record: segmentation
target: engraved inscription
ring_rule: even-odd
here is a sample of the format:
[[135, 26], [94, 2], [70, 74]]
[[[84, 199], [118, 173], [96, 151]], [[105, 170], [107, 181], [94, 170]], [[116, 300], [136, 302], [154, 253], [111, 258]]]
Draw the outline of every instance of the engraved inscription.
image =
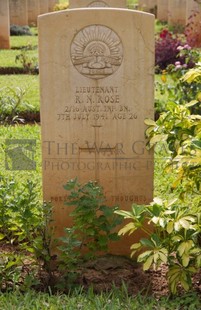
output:
[[57, 115], [57, 120], [60, 121], [82, 121], [115, 120], [135, 120], [138, 118], [138, 114], [136, 110], [121, 102], [123, 101], [120, 94], [119, 87], [115, 86], [111, 86], [107, 86], [95, 87], [88, 86], [82, 87], [75, 87], [74, 98], [73, 102], [66, 105], [64, 109], [60, 111]]
[[123, 56], [123, 47], [120, 39], [118, 35], [111, 29], [105, 26], [101, 25], [92, 25], [86, 27], [78, 32], [72, 42], [71, 47], [71, 56], [72, 62], [78, 72], [87, 77], [94, 79], [101, 79], [113, 74], [120, 66], [122, 62]]
[[91, 2], [88, 6], [89, 7], [109, 7], [109, 5], [102, 1], [95, 1]]

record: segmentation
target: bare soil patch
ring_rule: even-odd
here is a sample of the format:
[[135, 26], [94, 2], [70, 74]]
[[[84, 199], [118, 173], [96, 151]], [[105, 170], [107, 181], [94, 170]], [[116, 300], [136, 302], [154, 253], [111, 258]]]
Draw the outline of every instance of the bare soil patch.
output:
[[[72, 285], [75, 286], [81, 286], [87, 290], [92, 286], [95, 293], [110, 292], [114, 287], [121, 288], [123, 283], [126, 285], [129, 295], [135, 295], [139, 293], [143, 295], [150, 295], [159, 298], [170, 294], [166, 277], [168, 269], [166, 265], [162, 265], [157, 271], [151, 270], [144, 272], [139, 264], [127, 257], [109, 255], [105, 255], [83, 263], [79, 265], [76, 271], [76, 278]], [[32, 273], [33, 264], [38, 271], [36, 277], [39, 283], [32, 288], [42, 292], [48, 292], [50, 286], [53, 293], [55, 293], [59, 290], [58, 285], [65, 274], [58, 270], [55, 259], [52, 263], [53, 269], [50, 274], [42, 268], [42, 264], [36, 266], [30, 253], [23, 253], [26, 258], [24, 259], [22, 271], [22, 276], [19, 284], [22, 283], [25, 276]], [[8, 245], [2, 242], [0, 245], [0, 257], [3, 257], [3, 253], [11, 253], [20, 254], [21, 252], [17, 247]], [[193, 278], [193, 291], [197, 292], [201, 297], [201, 269]], [[66, 287], [63, 281], [62, 290], [65, 293], [69, 292], [70, 284], [66, 279]], [[180, 289], [180, 294], [182, 294], [184, 290]], [[4, 288], [8, 287], [5, 282]]]

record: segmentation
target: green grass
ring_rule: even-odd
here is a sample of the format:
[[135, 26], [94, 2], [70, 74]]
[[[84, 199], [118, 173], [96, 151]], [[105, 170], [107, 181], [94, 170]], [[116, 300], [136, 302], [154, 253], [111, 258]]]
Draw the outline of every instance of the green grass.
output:
[[19, 292], [0, 294], [0, 309], [25, 310], [29, 309], [32, 310], [43, 310], [47, 309], [56, 310], [100, 310], [98, 309], [107, 310], [138, 310], [174, 310], [178, 309], [187, 310], [199, 310], [201, 305], [197, 295], [193, 293], [187, 294], [181, 297], [176, 297], [172, 300], [164, 297], [159, 300], [149, 297], [142, 297], [140, 294], [136, 296], [128, 296], [128, 295], [124, 288], [121, 290], [114, 289], [112, 293], [97, 295], [95, 295], [91, 289], [87, 293], [82, 291], [82, 289], [76, 291], [68, 295], [55, 295], [35, 292], [33, 291], [29, 291], [23, 294]]
[[17, 292], [12, 293], [0, 294], [0, 309], [17, 310], [43, 310], [47, 309], [54, 310], [120, 310], [137, 310], [135, 309], [144, 310], [174, 310], [178, 309], [187, 310], [198, 310], [201, 306], [198, 295], [191, 293], [181, 297], [177, 297], [173, 299], [163, 298], [160, 300], [148, 297], [143, 297], [140, 295], [133, 297], [129, 296], [124, 288], [121, 290], [114, 289], [112, 293], [98, 295], [94, 295], [93, 290], [89, 290], [86, 294], [81, 290], [76, 291], [68, 295], [55, 295], [35, 292], [33, 291], [29, 291], [24, 294]]
[[[42, 180], [41, 182], [42, 177], [41, 152], [41, 139], [40, 130], [41, 130], [40, 126], [36, 124], [37, 125], [27, 125], [21, 126], [23, 125], [9, 126], [0, 126], [0, 174], [9, 177], [16, 179], [19, 182], [23, 182], [27, 179], [34, 180], [37, 184], [37, 191], [39, 195], [38, 199], [41, 200], [42, 196], [41, 191], [42, 193]], [[34, 139], [36, 142], [36, 147], [34, 150], [34, 159], [36, 162], [36, 170], [31, 171], [21, 170], [23, 171], [6, 170], [5, 161], [9, 162], [9, 158], [7, 159], [5, 151], [7, 147], [6, 140], [13, 140], [16, 139], [21, 139], [22, 141], [25, 139]]]
[[[0, 67], [17, 67], [22, 68], [23, 66], [21, 62], [16, 62], [16, 56], [21, 54], [21, 51], [16, 49], [13, 49], [9, 50], [0, 50]], [[26, 51], [26, 55], [30, 58], [36, 57], [37, 59], [38, 57], [38, 53], [37, 49], [32, 50]]]
[[14, 49], [23, 47], [29, 45], [35, 46], [38, 45], [38, 36], [34, 36], [36, 35], [32, 36], [11, 36], [10, 39], [11, 47]]

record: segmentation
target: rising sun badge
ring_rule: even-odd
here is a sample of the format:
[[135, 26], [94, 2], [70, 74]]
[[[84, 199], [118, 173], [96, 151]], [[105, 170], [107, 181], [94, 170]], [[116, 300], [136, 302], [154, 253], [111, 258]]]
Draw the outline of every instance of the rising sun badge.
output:
[[105, 26], [101, 25], [92, 25], [86, 27], [78, 32], [74, 38], [71, 44], [71, 56], [72, 62], [78, 72], [87, 77], [94, 79], [101, 79], [113, 74], [120, 66], [122, 62], [123, 56], [123, 48], [122, 43], [118, 35], [111, 29]]

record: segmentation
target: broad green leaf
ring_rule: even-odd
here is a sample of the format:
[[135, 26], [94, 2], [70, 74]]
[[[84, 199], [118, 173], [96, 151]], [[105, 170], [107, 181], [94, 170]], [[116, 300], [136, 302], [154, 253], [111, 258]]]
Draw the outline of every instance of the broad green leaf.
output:
[[159, 221], [160, 226], [163, 228], [165, 227], [165, 219], [164, 218], [160, 218]]
[[186, 248], [186, 244], [187, 243], [183, 242], [178, 246], [177, 252], [178, 251], [180, 258], [184, 253]]
[[163, 204], [163, 200], [161, 198], [157, 197], [156, 196], [153, 200], [153, 202], [160, 206], [164, 205]]
[[151, 220], [154, 224], [157, 224], [159, 221], [159, 217], [154, 216]]
[[5, 268], [5, 270], [10, 269], [8, 268], [12, 268], [11, 267], [16, 265], [16, 262], [12, 261], [11, 261], [9, 262], [8, 262]]
[[169, 207], [176, 203], [178, 200], [178, 198], [173, 198], [175, 199], [170, 199], [172, 200], [168, 201], [167, 207]]
[[150, 145], [153, 145], [159, 142], [163, 142], [167, 140], [168, 136], [168, 134], [159, 134], [150, 139]]
[[182, 227], [186, 229], [190, 229], [189, 228], [190, 225], [188, 221], [183, 218], [184, 219], [180, 219], [179, 222]]
[[156, 234], [152, 234], [151, 237], [151, 239], [155, 246], [157, 247], [161, 245], [161, 241], [158, 235]]
[[154, 248], [152, 247], [154, 247], [154, 243], [150, 240], [145, 238], [142, 238], [140, 241], [141, 245], [148, 247]]
[[1, 233], [0, 234], [0, 240], [4, 239], [5, 237], [5, 235]]
[[201, 149], [201, 140], [193, 140], [192, 143], [194, 145], [198, 148]]
[[136, 244], [132, 244], [130, 248], [131, 250], [135, 250], [140, 248], [141, 247], [141, 243], [134, 243]]
[[173, 281], [170, 283], [170, 288], [171, 292], [175, 295], [177, 290], [176, 288], [177, 282]]
[[187, 107], [191, 107], [198, 103], [198, 101], [197, 100], [193, 100], [188, 103], [184, 105]]
[[191, 266], [191, 267], [188, 268], [188, 271], [192, 272], [190, 273], [195, 273], [197, 271], [196, 268]]
[[138, 256], [138, 262], [142, 262], [146, 259], [145, 258], [151, 255], [153, 255], [153, 251], [149, 250], [150, 251], [146, 251]]
[[146, 125], [151, 126], [157, 126], [156, 122], [154, 120], [150, 119], [145, 119], [144, 122]]
[[181, 227], [180, 223], [178, 222], [180, 221], [178, 221], [174, 223], [174, 227], [176, 231], [179, 231]]
[[137, 231], [137, 229], [134, 223], [133, 222], [126, 224], [118, 233], [118, 235], [126, 235], [124, 234], [129, 233], [129, 235], [135, 231], [136, 229]]
[[189, 289], [189, 284], [187, 283], [188, 282], [183, 279], [182, 279], [180, 280], [181, 284], [186, 291], [190, 290]]
[[189, 263], [190, 259], [189, 255], [186, 255], [185, 252], [182, 256], [182, 265], [185, 267], [187, 267]]
[[174, 226], [174, 225], [173, 221], [169, 221], [166, 228], [166, 230], [170, 235], [172, 233]]
[[158, 251], [154, 253], [153, 258], [154, 263], [156, 264], [158, 260], [160, 257], [159, 252]]
[[172, 241], [177, 242], [181, 241], [182, 239], [182, 237], [178, 235], [172, 237]]
[[154, 132], [155, 126], [151, 126], [147, 128], [145, 132], [145, 134], [148, 138], [150, 134], [153, 130]]
[[125, 218], [132, 218], [133, 217], [131, 212], [122, 210], [116, 210], [118, 211], [114, 211], [114, 213], [122, 216]]
[[192, 120], [197, 120], [195, 119], [201, 120], [201, 115], [193, 115], [195, 114], [191, 115], [188, 117]]
[[143, 265], [143, 269], [144, 271], [148, 270], [151, 266], [152, 265], [154, 256], [152, 255], [149, 257], [148, 258], [144, 264]]
[[169, 271], [168, 272], [168, 277], [170, 277], [174, 275], [175, 274], [180, 273], [180, 267], [176, 265], [174, 267], [170, 267]]
[[168, 251], [165, 249], [163, 250], [162, 248], [159, 253], [161, 261], [166, 264], [167, 262]]

